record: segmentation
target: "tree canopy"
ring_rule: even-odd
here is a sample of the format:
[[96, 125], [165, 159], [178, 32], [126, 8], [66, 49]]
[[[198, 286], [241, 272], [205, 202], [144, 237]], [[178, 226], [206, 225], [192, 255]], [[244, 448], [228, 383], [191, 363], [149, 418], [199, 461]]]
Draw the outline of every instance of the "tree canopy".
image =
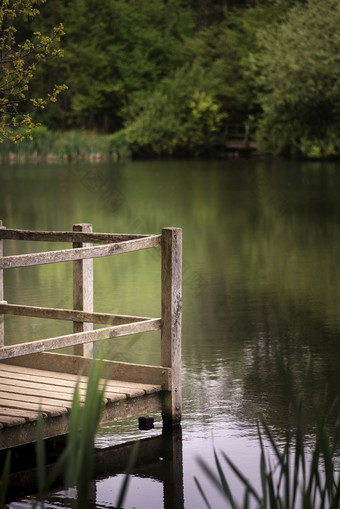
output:
[[297, 5], [290, 10], [282, 22], [258, 33], [259, 51], [253, 55], [254, 68], [259, 95], [259, 102], [263, 111], [259, 124], [259, 134], [264, 147], [274, 152], [296, 153], [311, 157], [334, 156], [340, 154], [340, 3], [336, 0], [310, 0], [304, 5]]
[[[33, 97], [43, 97], [46, 84], [53, 91], [53, 84], [59, 80], [69, 86], [62, 98], [34, 116], [34, 120], [44, 122], [49, 129], [88, 129], [103, 133], [114, 133], [127, 141], [135, 154], [173, 155], [215, 153], [220, 150], [223, 132], [227, 124], [254, 124], [263, 149], [277, 153], [300, 154], [312, 157], [338, 155], [340, 151], [338, 117], [339, 103], [339, 37], [337, 29], [340, 19], [340, 5], [337, 0], [241, 0], [204, 0], [184, 2], [180, 0], [103, 0], [99, 3], [92, 0], [54, 0], [41, 7], [39, 16], [29, 16], [30, 24], [29, 40], [64, 22], [66, 34], [62, 39], [63, 60], [51, 60], [34, 70], [35, 76], [30, 76]], [[25, 0], [14, 0], [21, 4]]]

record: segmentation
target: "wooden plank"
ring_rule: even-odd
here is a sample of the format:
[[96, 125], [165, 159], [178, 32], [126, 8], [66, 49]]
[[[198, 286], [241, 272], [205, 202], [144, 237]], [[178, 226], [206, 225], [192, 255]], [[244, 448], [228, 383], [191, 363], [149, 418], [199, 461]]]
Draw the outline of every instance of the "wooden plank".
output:
[[42, 409], [48, 408], [55, 409], [53, 408], [61, 409], [61, 411], [67, 411], [64, 409], [70, 409], [71, 407], [70, 401], [65, 399], [61, 401], [58, 399], [47, 396], [47, 397], [39, 395], [19, 393], [8, 392], [0, 388], [0, 401], [11, 400], [11, 402], [26, 403], [26, 402], [32, 404], [32, 408], [37, 407], [39, 410], [39, 404]]
[[161, 364], [171, 368], [172, 374], [170, 392], [166, 393], [164, 398], [163, 415], [163, 423], [165, 427], [179, 423], [181, 419], [182, 407], [181, 380], [181, 324], [182, 302], [181, 292], [182, 270], [182, 230], [178, 228], [163, 228], [162, 233], [162, 275], [161, 279], [162, 283], [162, 317], [163, 325], [161, 335]]
[[[73, 395], [76, 384], [69, 383], [68, 385], [64, 384], [56, 385], [57, 384], [46, 383], [46, 382], [42, 385], [41, 381], [31, 381], [26, 379], [22, 379], [25, 377], [18, 378], [14, 378], [14, 373], [12, 377], [0, 376], [0, 383], [2, 388], [8, 392], [17, 391], [23, 388], [28, 391], [31, 389], [32, 393], [37, 390], [42, 390], [47, 391], [56, 395], [57, 398], [60, 395]], [[82, 388], [78, 387], [79, 392], [82, 397], [86, 394], [86, 387]]]
[[[33, 395], [36, 391], [42, 391], [51, 393], [58, 398], [65, 395], [73, 396], [76, 383], [66, 380], [64, 384], [62, 383], [62, 379], [42, 379], [33, 375], [31, 375], [34, 381], [29, 380], [21, 374], [13, 373], [8, 373], [6, 378], [5, 373], [1, 373], [0, 379], [1, 387], [8, 392], [13, 392], [24, 389], [28, 394], [31, 389]], [[148, 384], [139, 384], [120, 381], [107, 381], [103, 380], [101, 386], [106, 386], [107, 393], [118, 393], [124, 396], [128, 396], [137, 390], [141, 390], [145, 393], [153, 392], [161, 390], [161, 386]], [[79, 382], [78, 389], [81, 396], [85, 396], [87, 388], [87, 382]]]
[[125, 253], [143, 249], [151, 248], [160, 246], [161, 235], [154, 235], [148, 237], [110, 244], [101, 246], [87, 247], [75, 249], [70, 249], [37, 253], [3, 257], [0, 260], [0, 269], [4, 269], [38, 265], [85, 259], [110, 256], [117, 254]]
[[[49, 370], [56, 377], [58, 372], [63, 379], [67, 379], [67, 377], [76, 375], [81, 372], [85, 376], [88, 372], [92, 361], [82, 357], [52, 352], [46, 352], [16, 357], [0, 362], [0, 367], [7, 367], [3, 369], [19, 369], [19, 365], [25, 368], [44, 370], [45, 377], [49, 376]], [[153, 366], [104, 360], [103, 363], [103, 376], [110, 379], [129, 382], [136, 382], [146, 384], [158, 385], [162, 387], [162, 390], [168, 390], [171, 384], [171, 368], [160, 366]]]
[[105, 339], [110, 339], [137, 333], [158, 330], [161, 328], [162, 320], [156, 319], [147, 320], [130, 324], [126, 324], [103, 328], [92, 331], [88, 331], [67, 335], [24, 343], [4, 347], [0, 348], [0, 359], [2, 359], [46, 351], [84, 343], [88, 343]]
[[[77, 382], [81, 394], [85, 395], [89, 378], [85, 376], [77, 376], [73, 374], [28, 368], [0, 363], [0, 377], [1, 387], [12, 383], [13, 389], [15, 393], [15, 387], [31, 387], [39, 391], [46, 390], [53, 394], [64, 393], [73, 394]], [[161, 390], [161, 385], [144, 384], [117, 380], [108, 380], [102, 379], [100, 387], [106, 386], [107, 393], [118, 393], [122, 398], [129, 397], [133, 397], [138, 394], [149, 393]]]
[[[73, 397], [73, 392], [57, 392], [52, 390], [46, 385], [41, 385], [39, 389], [35, 388], [33, 389], [26, 385], [13, 388], [7, 385], [1, 385], [1, 389], [0, 394], [6, 393], [8, 398], [10, 394], [20, 394], [24, 399], [27, 396], [31, 396], [39, 399], [43, 402], [50, 404], [50, 401], [58, 401], [58, 405], [62, 405], [69, 409], [72, 405]], [[104, 395], [104, 402], [106, 403], [134, 397], [142, 395], [146, 393], [146, 389], [138, 387], [129, 388], [107, 386]], [[81, 403], [85, 401], [86, 394], [85, 390], [79, 391]]]
[[44, 231], [30, 230], [8, 229], [5, 231], [0, 232], [0, 239], [17, 240], [39, 241], [52, 242], [76, 242], [107, 243], [120, 242], [124, 241], [149, 237], [149, 233], [144, 235], [138, 234], [103, 233], [86, 233], [70, 231]]
[[[68, 401], [72, 401], [74, 392], [76, 386], [76, 382], [73, 383], [66, 380], [63, 385], [61, 379], [49, 382], [45, 381], [35, 382], [30, 381], [24, 378], [24, 376], [19, 374], [17, 379], [0, 377], [1, 387], [2, 390], [9, 393], [31, 394], [33, 396], [51, 396], [55, 399]], [[111, 400], [123, 399], [151, 393], [161, 391], [162, 387], [160, 385], [140, 384], [116, 381], [106, 381], [104, 380], [100, 387], [105, 387], [105, 398]], [[87, 383], [83, 382], [78, 388], [81, 400], [84, 401], [87, 391]], [[39, 378], [31, 374], [32, 379], [37, 379]], [[55, 382], [59, 382], [58, 386]]]
[[1, 405], [5, 406], [9, 408], [14, 408], [22, 410], [27, 410], [31, 411], [33, 410], [39, 412], [39, 410], [45, 413], [49, 416], [58, 416], [64, 414], [62, 413], [67, 413], [67, 409], [60, 406], [54, 406], [46, 404], [42, 405], [41, 402], [35, 403], [34, 404], [30, 401], [26, 401], [14, 400], [11, 398], [7, 398], [1, 397]]
[[[0, 450], [9, 449], [9, 448], [28, 443], [35, 442], [37, 438], [37, 434], [36, 423], [26, 423], [24, 426], [4, 428], [0, 431]], [[60, 435], [66, 434], [68, 431], [68, 425], [69, 419], [68, 414], [64, 413], [61, 415], [44, 419], [43, 434], [43, 438], [49, 438]]]
[[[148, 413], [161, 410], [162, 404], [162, 393], [156, 393], [129, 399], [115, 403], [111, 403], [105, 406], [100, 423], [112, 422], [118, 420], [141, 415], [147, 415]], [[27, 423], [23, 426], [7, 428], [0, 429], [0, 450], [7, 449], [16, 446], [36, 441], [36, 427], [35, 423]], [[49, 438], [61, 435], [67, 434], [69, 430], [69, 415], [66, 413], [52, 417], [48, 417], [44, 419], [43, 434], [43, 438]]]
[[15, 426], [22, 425], [26, 423], [26, 421], [24, 418], [20, 417], [10, 416], [6, 416], [0, 415], [0, 422], [3, 426], [4, 427], [10, 427]]
[[124, 400], [114, 403], [109, 404], [104, 407], [100, 423], [112, 422], [134, 416], [146, 415], [152, 412], [159, 411], [162, 407], [163, 392], [158, 392], [156, 393], [150, 394], [134, 398]]
[[[0, 366], [0, 375], [1, 389], [7, 392], [46, 396], [52, 395], [53, 399], [72, 401], [73, 393], [78, 379], [79, 392], [82, 400], [85, 398], [88, 380], [86, 376], [78, 377], [72, 374], [67, 374], [20, 367], [21, 366], [9, 366], [2, 363]], [[135, 397], [144, 394], [148, 394], [162, 390], [162, 385], [136, 383], [117, 380], [103, 380], [101, 386], [105, 386], [105, 398], [114, 401], [121, 399]]]
[[[0, 415], [3, 416], [11, 416], [22, 417], [28, 422], [36, 421], [38, 419], [39, 413], [40, 412], [36, 412], [28, 410], [24, 410], [16, 409], [0, 406]], [[46, 419], [47, 415], [43, 413], [42, 417]]]
[[[73, 392], [59, 392], [48, 390], [48, 388], [42, 385], [38, 388], [34, 388], [23, 385], [14, 387], [6, 384], [1, 384], [0, 394], [5, 394], [7, 398], [11, 393], [15, 396], [14, 400], [19, 395], [24, 397], [29, 396], [36, 398], [47, 401], [47, 397], [48, 398], [54, 401], [58, 401], [58, 405], [64, 405], [70, 409], [73, 398]], [[83, 392], [80, 396], [83, 401], [86, 393]]]
[[[5, 378], [12, 377], [19, 381], [36, 383], [40, 384], [47, 383], [56, 388], [54, 390], [62, 390], [63, 387], [67, 387], [73, 391], [76, 384], [77, 376], [73, 375], [59, 373], [55, 373], [50, 371], [43, 371], [36, 369], [20, 367], [22, 366], [9, 365], [2, 363], [0, 365], [0, 378], [1, 382]], [[79, 377], [79, 388], [86, 390], [88, 381], [87, 377]]]
[[0, 313], [13, 315], [28, 316], [38, 318], [53, 319], [69, 321], [79, 321], [100, 324], [120, 325], [135, 322], [143, 321], [151, 319], [150, 317], [143, 317], [128, 315], [101, 313], [89, 312], [56, 308], [51, 308], [2, 303], [0, 301]]
[[[79, 310], [93, 313], [93, 259], [85, 259], [83, 260], [75, 260], [73, 263], [73, 307], [75, 310]], [[89, 357], [93, 357], [93, 343], [74, 345], [74, 354]], [[73, 332], [75, 333], [93, 330], [93, 324], [88, 322], [80, 321], [73, 321]], [[92, 224], [86, 223], [73, 224], [73, 231], [79, 231], [88, 233], [92, 231]], [[92, 247], [91, 243], [78, 243], [73, 243], [73, 249]]]
[[[0, 312], [0, 346], [1, 348], [4, 344], [4, 318], [3, 313]], [[5, 300], [4, 299], [4, 289], [3, 274], [3, 270], [0, 269], [0, 302]], [[0, 238], [0, 260], [3, 256], [3, 242]], [[2, 220], [0, 220], [0, 233], [6, 229], [3, 225]]]
[[107, 380], [107, 387], [108, 391], [117, 391], [119, 390], [128, 393], [132, 390], [134, 391], [139, 390], [146, 394], [163, 390], [161, 385], [151, 384], [139, 383], [131, 382], [116, 380]]

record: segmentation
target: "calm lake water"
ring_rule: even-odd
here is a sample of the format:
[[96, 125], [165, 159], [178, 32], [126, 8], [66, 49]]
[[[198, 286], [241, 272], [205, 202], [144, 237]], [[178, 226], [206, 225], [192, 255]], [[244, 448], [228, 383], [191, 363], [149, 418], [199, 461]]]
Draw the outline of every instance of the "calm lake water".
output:
[[[312, 403], [316, 401], [331, 402], [340, 392], [339, 364], [340, 360], [340, 163], [297, 162], [268, 158], [215, 161], [163, 161], [87, 164], [0, 166], [0, 217], [8, 228], [52, 230], [70, 230], [75, 222], [91, 222], [95, 232], [159, 233], [164, 226], [183, 227], [183, 406], [182, 439], [177, 440], [177, 460], [166, 467], [175, 472], [176, 487], [167, 485], [145, 467], [132, 478], [125, 507], [137, 509], [171, 507], [200, 508], [206, 507], [193, 480], [197, 475], [214, 507], [224, 507], [219, 496], [198, 466], [197, 457], [202, 457], [213, 466], [213, 448], [225, 451], [254, 483], [258, 482], [259, 449], [256, 431], [256, 416], [263, 411], [278, 440], [283, 439], [290, 422], [271, 353], [273, 341], [278, 343], [294, 374], [298, 388], [304, 392], [307, 406], [307, 430], [313, 432]], [[160, 297], [159, 256], [152, 251], [145, 251], [95, 261], [95, 311], [154, 316], [160, 316]], [[48, 266], [9, 270], [5, 274], [5, 299], [12, 303], [72, 308], [72, 268], [68, 262]], [[122, 360], [152, 364], [159, 364], [159, 333], [139, 336], [134, 343], [128, 338], [112, 344], [109, 355]], [[68, 325], [9, 316], [5, 323], [7, 344], [52, 336], [70, 330]], [[140, 432], [135, 419], [113, 425], [105, 425], [98, 431], [97, 446], [101, 449], [139, 438], [160, 437], [162, 427], [160, 416], [155, 414], [155, 427], [152, 431]], [[95, 507], [114, 507], [122, 476], [106, 467], [93, 483], [90, 494]], [[52, 249], [63, 246], [6, 241], [6, 254]], [[46, 507], [64, 507], [63, 492], [55, 492]], [[21, 500], [10, 507], [28, 507]], [[239, 497], [239, 485], [232, 482], [235, 493]]]

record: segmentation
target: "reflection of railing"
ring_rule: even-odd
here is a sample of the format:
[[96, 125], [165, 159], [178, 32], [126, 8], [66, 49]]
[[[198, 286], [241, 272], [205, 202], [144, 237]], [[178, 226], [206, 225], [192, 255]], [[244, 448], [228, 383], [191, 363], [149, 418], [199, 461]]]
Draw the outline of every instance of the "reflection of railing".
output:
[[256, 150], [258, 146], [257, 142], [255, 138], [254, 134], [251, 129], [243, 124], [229, 124], [225, 130], [223, 137], [223, 143], [226, 148], [230, 150]]
[[[177, 228], [164, 228], [161, 235], [140, 235], [93, 233], [91, 224], [76, 224], [70, 232], [17, 230], [7, 229], [0, 223], [0, 358], [4, 363], [39, 368], [58, 362], [55, 371], [61, 371], [60, 362], [69, 370], [71, 361], [70, 356], [65, 355], [59, 358], [57, 354], [42, 354], [48, 350], [73, 346], [75, 355], [72, 362], [83, 370], [87, 363], [78, 356], [91, 356], [93, 343], [102, 339], [109, 339], [148, 331], [161, 330], [161, 366], [157, 367], [123, 363], [111, 362], [115, 375], [126, 381], [158, 385], [162, 390], [162, 405], [163, 421], [165, 425], [177, 423], [181, 421], [181, 384], [180, 377], [181, 355], [181, 313], [182, 231]], [[161, 247], [162, 255], [161, 275], [162, 293], [162, 317], [153, 318], [93, 312], [93, 258], [102, 257], [144, 249]], [[3, 270], [7, 269], [55, 263], [72, 260], [73, 264], [73, 310], [9, 304], [4, 299]], [[12, 345], [5, 345], [5, 339], [3, 317], [6, 314], [71, 321], [73, 322], [73, 334]], [[11, 256], [2, 256], [2, 244], [5, 239], [20, 240], [58, 242], [72, 242], [73, 248], [69, 249]], [[93, 324], [101, 324], [105, 326], [93, 331]], [[48, 355], [54, 355], [53, 362], [48, 360]], [[94, 246], [93, 242], [102, 244]]]
[[[158, 506], [164, 509], [184, 509], [182, 444], [182, 437], [181, 426], [177, 426], [161, 435], [139, 440], [137, 457], [132, 472], [133, 477], [143, 478], [145, 482], [160, 481], [163, 486], [163, 504]], [[34, 444], [31, 444], [20, 453], [13, 455], [11, 466], [11, 474], [9, 480], [9, 500], [16, 500], [38, 490], [37, 481]], [[94, 464], [94, 475], [96, 479], [100, 479], [101, 485], [107, 479], [110, 483], [109, 497], [112, 497], [112, 479], [115, 475], [124, 474], [137, 442], [129, 442], [119, 445], [96, 450]], [[63, 448], [63, 440], [59, 439], [57, 444], [54, 440], [46, 441], [47, 465], [47, 472], [51, 471]], [[92, 503], [97, 502], [96, 482], [92, 480], [89, 491]], [[56, 479], [55, 487], [62, 486], [63, 478]], [[113, 503], [110, 498], [107, 503]]]

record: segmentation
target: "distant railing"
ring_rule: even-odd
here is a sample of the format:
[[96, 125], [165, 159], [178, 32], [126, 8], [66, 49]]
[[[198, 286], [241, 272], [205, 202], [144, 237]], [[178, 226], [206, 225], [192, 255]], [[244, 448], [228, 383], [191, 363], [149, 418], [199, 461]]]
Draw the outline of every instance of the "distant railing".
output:
[[[164, 228], [161, 235], [149, 235], [93, 233], [91, 224], [83, 223], [73, 225], [73, 231], [41, 231], [6, 229], [0, 220], [0, 360], [72, 346], [76, 355], [91, 356], [93, 352], [93, 343], [100, 340], [114, 338], [148, 331], [161, 330], [161, 365], [166, 368], [171, 368], [171, 377], [167, 388], [170, 398], [165, 406], [165, 418], [172, 422], [179, 422], [181, 417], [181, 289], [182, 267], [182, 230], [178, 228]], [[162, 256], [161, 267], [161, 291], [162, 317], [154, 318], [93, 312], [93, 259], [145, 249], [161, 247]], [[7, 269], [63, 262], [73, 261], [73, 310], [20, 305], [7, 303], [4, 299], [3, 271]], [[65, 335], [12, 345], [5, 345], [4, 314], [73, 321], [73, 334]], [[57, 242], [72, 242], [72, 249], [67, 249], [9, 256], [3, 256], [3, 240], [21, 240]], [[108, 325], [93, 331], [93, 324]], [[93, 246], [94, 242], [102, 245]]]
[[244, 124], [231, 124], [226, 127], [223, 136], [223, 143], [226, 148], [232, 150], [255, 150], [259, 147], [255, 138], [255, 134], [250, 128], [250, 127]]

